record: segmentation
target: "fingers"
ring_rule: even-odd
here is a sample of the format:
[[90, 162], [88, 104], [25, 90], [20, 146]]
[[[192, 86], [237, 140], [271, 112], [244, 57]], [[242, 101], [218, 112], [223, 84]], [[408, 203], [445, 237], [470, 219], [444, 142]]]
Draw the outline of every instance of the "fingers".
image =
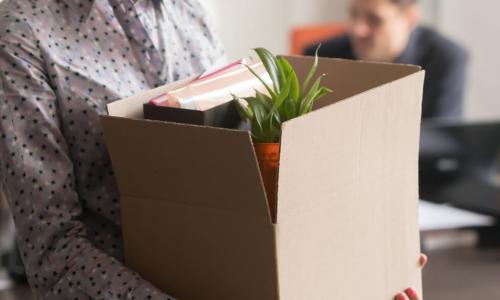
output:
[[413, 288], [409, 288], [405, 290], [405, 294], [407, 295], [410, 300], [420, 300], [420, 298], [417, 294], [415, 290]]
[[428, 259], [428, 258], [425, 254], [421, 254], [420, 258], [419, 259], [419, 266], [422, 268], [424, 268], [427, 263]]
[[400, 293], [393, 299], [396, 300], [407, 300], [409, 299], [407, 295], [404, 293]]
[[420, 297], [418, 296], [416, 291], [412, 288], [409, 288], [405, 290], [404, 293], [400, 293], [396, 295], [395, 300], [420, 300]]
[[[396, 295], [395, 300], [419, 300], [421, 299], [417, 294], [416, 290], [412, 288], [409, 288], [404, 291], [404, 293], [400, 293]], [[421, 254], [418, 262], [420, 267], [423, 268], [426, 264], [428, 260], [427, 256], [425, 254]]]

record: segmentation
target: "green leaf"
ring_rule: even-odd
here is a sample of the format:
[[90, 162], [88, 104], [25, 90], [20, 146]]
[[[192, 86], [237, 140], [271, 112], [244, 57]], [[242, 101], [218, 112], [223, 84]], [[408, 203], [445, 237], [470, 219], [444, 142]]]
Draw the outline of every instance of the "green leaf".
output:
[[321, 98], [333, 92], [332, 90], [324, 87], [321, 87], [319, 92], [317, 96], [315, 97], [314, 102], [315, 102]]
[[285, 122], [296, 117], [297, 115], [297, 103], [294, 99], [290, 98], [289, 98], [283, 103], [282, 107], [281, 114], [283, 117], [283, 122]]
[[276, 62], [278, 70], [279, 77], [280, 87], [283, 87], [287, 79], [287, 71], [284, 67], [280, 62], [280, 58], [277, 58]]
[[271, 90], [271, 88], [251, 67], [245, 64], [243, 65], [260, 81], [269, 93], [270, 94], [272, 98], [276, 97], [276, 94], [272, 88]]
[[321, 87], [312, 97], [309, 102], [307, 107], [305, 113], [307, 113], [311, 111], [313, 107], [313, 104], [322, 97], [332, 92], [333, 91], [329, 89], [324, 87]]
[[272, 114], [270, 113], [272, 109], [273, 105], [273, 100], [268, 96], [256, 90], [256, 97], [255, 97], [265, 108], [266, 121], [270, 121], [268, 116], [272, 116], [274, 122], [281, 123], [279, 114]]
[[271, 52], [264, 48], [255, 48], [254, 50], [257, 54], [264, 65], [265, 68], [270, 76], [274, 86], [276, 92], [280, 91], [280, 76], [276, 58]]
[[270, 111], [273, 105], [272, 99], [268, 97], [268, 96], [262, 93], [257, 90], [255, 90], [256, 94], [256, 97], [255, 97], [266, 109], [266, 111]]
[[312, 78], [316, 72], [318, 67], [319, 62], [318, 53], [321, 46], [321, 44], [319, 44], [315, 52], [315, 57], [314, 62], [301, 88], [301, 98], [305, 93], [305, 92], [307, 89]]
[[258, 124], [260, 128], [263, 128], [262, 124], [265, 118], [265, 114], [266, 112], [264, 106], [255, 98], [251, 97], [246, 99], [253, 113], [254, 118], [255, 120]]
[[313, 92], [315, 93], [309, 96], [311, 97], [308, 97], [302, 112], [301, 113], [301, 114], [305, 114], [310, 112], [312, 110], [314, 102], [315, 102], [319, 99], [327, 94], [332, 92], [333, 91], [329, 89], [324, 87], [322, 87]]
[[253, 116], [253, 114], [248, 108], [248, 107], [243, 105], [242, 102], [243, 100], [235, 95], [231, 95], [233, 96], [233, 101], [240, 116], [243, 120], [251, 120]]
[[323, 74], [317, 78], [310, 89], [306, 96], [303, 98], [301, 103], [300, 104], [300, 115], [301, 115], [307, 112], [306, 109], [309, 105], [312, 100], [313, 102], [313, 97], [316, 93], [319, 88], [320, 82], [321, 84], [321, 79], [326, 75], [324, 74]]
[[251, 121], [251, 130], [252, 136], [256, 141], [260, 141], [261, 140], [263, 135], [263, 131], [261, 125], [255, 120], [255, 116]]
[[290, 96], [297, 102], [300, 96], [300, 86], [298, 78], [293, 68], [289, 63], [284, 57], [279, 57], [278, 60], [278, 64], [281, 66], [288, 78], [292, 80], [290, 94]]
[[283, 102], [289, 95], [291, 87], [292, 81], [290, 80], [288, 80], [285, 84], [284, 88], [281, 91], [277, 98], [275, 99], [274, 104], [270, 112], [268, 113], [273, 114], [281, 107], [281, 106]]

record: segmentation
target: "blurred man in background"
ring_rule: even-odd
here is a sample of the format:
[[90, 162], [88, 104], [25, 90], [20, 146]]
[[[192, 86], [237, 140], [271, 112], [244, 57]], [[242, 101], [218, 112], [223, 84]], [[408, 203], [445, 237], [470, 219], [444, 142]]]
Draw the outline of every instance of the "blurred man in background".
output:
[[[467, 52], [458, 45], [429, 28], [418, 26], [420, 15], [418, 0], [350, 0], [350, 18], [347, 34], [322, 42], [322, 46], [319, 51], [320, 56], [329, 57], [409, 64], [421, 65], [426, 72], [422, 112], [422, 118], [461, 118], [463, 110], [463, 102], [466, 79], [466, 68], [468, 60]], [[313, 45], [306, 50], [306, 55], [314, 55], [317, 45]]]

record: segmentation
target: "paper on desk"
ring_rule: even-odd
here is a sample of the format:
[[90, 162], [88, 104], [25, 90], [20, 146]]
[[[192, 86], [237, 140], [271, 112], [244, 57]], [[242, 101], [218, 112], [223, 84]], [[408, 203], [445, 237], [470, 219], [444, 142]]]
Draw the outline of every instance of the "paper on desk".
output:
[[436, 204], [425, 201], [420, 201], [419, 208], [419, 220], [420, 230], [425, 231], [450, 229], [454, 229], [467, 227], [486, 226], [494, 225], [494, 218], [484, 215], [456, 208], [443, 204]]

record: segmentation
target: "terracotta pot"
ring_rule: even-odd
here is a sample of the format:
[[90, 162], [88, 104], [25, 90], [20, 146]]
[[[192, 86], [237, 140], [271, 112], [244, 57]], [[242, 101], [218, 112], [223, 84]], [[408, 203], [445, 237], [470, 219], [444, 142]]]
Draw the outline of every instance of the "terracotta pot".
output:
[[277, 181], [279, 161], [280, 151], [280, 143], [254, 143], [254, 146], [258, 161], [263, 181], [267, 196], [270, 211], [273, 222], [277, 221], [276, 220], [277, 198]]

